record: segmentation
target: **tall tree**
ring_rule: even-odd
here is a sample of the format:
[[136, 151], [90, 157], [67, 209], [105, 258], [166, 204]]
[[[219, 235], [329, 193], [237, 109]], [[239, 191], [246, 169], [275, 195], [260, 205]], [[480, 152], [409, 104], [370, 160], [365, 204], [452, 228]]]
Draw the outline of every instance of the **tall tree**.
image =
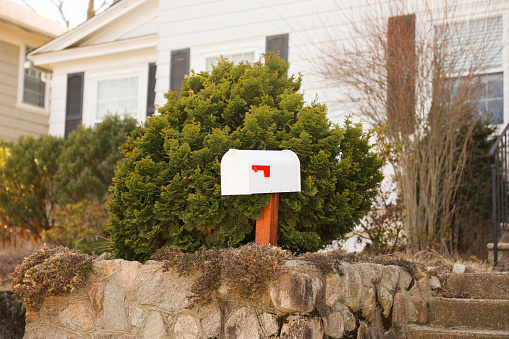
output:
[[[470, 159], [469, 147], [475, 120], [491, 118], [494, 123], [498, 120], [497, 111], [485, 112], [479, 109], [490, 89], [499, 85], [497, 78], [482, 76], [499, 59], [502, 48], [501, 36], [502, 20], [498, 17], [467, 21], [463, 13], [462, 22], [457, 23], [458, 5], [447, 0], [433, 1], [388, 2], [372, 0], [362, 13], [360, 18], [345, 18], [351, 31], [350, 39], [333, 40], [322, 52], [326, 55], [321, 66], [321, 74], [342, 89], [344, 100], [356, 104], [363, 117], [382, 132], [382, 141], [394, 149], [392, 161], [401, 201], [406, 208], [405, 231], [418, 249], [420, 238], [436, 244], [449, 237], [453, 223], [452, 218], [461, 206], [455, 205], [457, 193], [461, 186], [466, 164]], [[473, 12], [490, 12], [496, 4], [484, 1], [483, 8]]]

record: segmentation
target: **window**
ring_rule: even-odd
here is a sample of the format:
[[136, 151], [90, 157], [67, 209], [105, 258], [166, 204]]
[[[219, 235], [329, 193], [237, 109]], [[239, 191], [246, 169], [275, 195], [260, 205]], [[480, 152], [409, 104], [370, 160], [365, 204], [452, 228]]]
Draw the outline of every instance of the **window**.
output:
[[503, 87], [503, 58], [502, 54], [503, 40], [503, 24], [502, 17], [495, 17], [451, 24], [449, 28], [451, 34], [450, 42], [446, 45], [448, 62], [446, 64], [453, 76], [459, 79], [467, 73], [479, 73], [481, 85], [481, 92], [479, 96], [478, 109], [480, 115], [490, 117], [492, 123], [503, 124], [504, 120]]
[[[46, 88], [45, 84], [42, 80], [42, 73], [38, 71], [33, 69], [25, 68], [24, 71], [23, 99], [23, 102], [29, 104], [43, 108], [45, 103], [45, 94]], [[27, 61], [26, 56], [33, 48], [26, 47], [25, 52], [25, 61]]]
[[[223, 58], [234, 62], [234, 64], [238, 64], [242, 61], [247, 61], [251, 63], [253, 63], [254, 62], [255, 52], [246, 52], [246, 53], [224, 54], [223, 53]], [[217, 65], [217, 58], [220, 56], [214, 56], [212, 57], [207, 57], [206, 60], [206, 66], [205, 70], [208, 72], [212, 72], [212, 65]]]
[[482, 82], [482, 92], [478, 104], [479, 113], [485, 116], [489, 116], [492, 123], [503, 124], [504, 120], [503, 111], [503, 73], [494, 73], [483, 75], [481, 80]]
[[115, 79], [102, 81], [98, 81], [97, 86], [97, 95], [96, 120], [103, 120], [105, 116], [110, 114], [127, 115], [137, 118], [138, 112], [138, 96], [139, 88], [138, 83], [139, 77], [129, 77], [131, 78]]

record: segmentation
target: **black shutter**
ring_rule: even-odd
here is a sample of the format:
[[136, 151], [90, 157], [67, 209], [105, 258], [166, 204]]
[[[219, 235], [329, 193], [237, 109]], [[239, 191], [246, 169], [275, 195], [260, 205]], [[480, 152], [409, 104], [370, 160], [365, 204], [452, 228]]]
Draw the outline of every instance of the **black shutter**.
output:
[[268, 36], [266, 38], [266, 52], [275, 52], [279, 51], [279, 56], [287, 62], [288, 62], [288, 51], [289, 35], [287, 34], [280, 34], [282, 35], [278, 35]]
[[190, 66], [190, 48], [186, 49], [178, 50], [171, 52], [170, 68], [170, 90], [180, 92], [182, 87], [182, 82], [186, 74], [188, 74]]
[[155, 93], [156, 71], [156, 67], [157, 67], [155, 63], [150, 63], [149, 65], [148, 78], [148, 82], [147, 103], [147, 110], [146, 115], [147, 117], [152, 116], [155, 110]]
[[83, 93], [83, 89], [84, 73], [78, 73], [68, 74], [67, 79], [66, 113], [65, 128], [65, 132], [64, 137], [67, 138], [69, 134], [73, 131], [77, 129], [82, 120]]

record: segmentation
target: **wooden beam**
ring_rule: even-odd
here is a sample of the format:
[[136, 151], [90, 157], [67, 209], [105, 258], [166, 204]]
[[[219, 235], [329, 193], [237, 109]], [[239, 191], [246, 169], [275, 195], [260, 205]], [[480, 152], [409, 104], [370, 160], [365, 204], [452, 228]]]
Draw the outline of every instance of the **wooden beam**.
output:
[[279, 193], [271, 193], [269, 198], [269, 202], [267, 206], [263, 207], [262, 214], [256, 222], [255, 239], [255, 243], [261, 243], [270, 244], [274, 246], [277, 245], [278, 223]]

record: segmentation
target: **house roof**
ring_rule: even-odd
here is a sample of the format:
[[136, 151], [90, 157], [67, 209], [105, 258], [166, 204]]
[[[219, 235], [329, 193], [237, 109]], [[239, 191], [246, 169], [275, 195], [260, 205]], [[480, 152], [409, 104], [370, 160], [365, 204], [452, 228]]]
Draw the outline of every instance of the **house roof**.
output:
[[72, 30], [61, 36], [47, 43], [31, 53], [33, 55], [50, 52], [61, 51], [65, 49], [79, 46], [83, 41], [89, 38], [98, 32], [107, 29], [108, 25], [112, 24], [126, 15], [130, 13], [135, 13], [139, 7], [151, 2], [155, 0], [122, 0], [101, 13], [88, 20]]
[[21, 27], [28, 30], [53, 38], [58, 36], [68, 31], [68, 28], [60, 24], [45, 18], [41, 16], [34, 11], [19, 5], [9, 0], [0, 0], [0, 21], [7, 22]]

